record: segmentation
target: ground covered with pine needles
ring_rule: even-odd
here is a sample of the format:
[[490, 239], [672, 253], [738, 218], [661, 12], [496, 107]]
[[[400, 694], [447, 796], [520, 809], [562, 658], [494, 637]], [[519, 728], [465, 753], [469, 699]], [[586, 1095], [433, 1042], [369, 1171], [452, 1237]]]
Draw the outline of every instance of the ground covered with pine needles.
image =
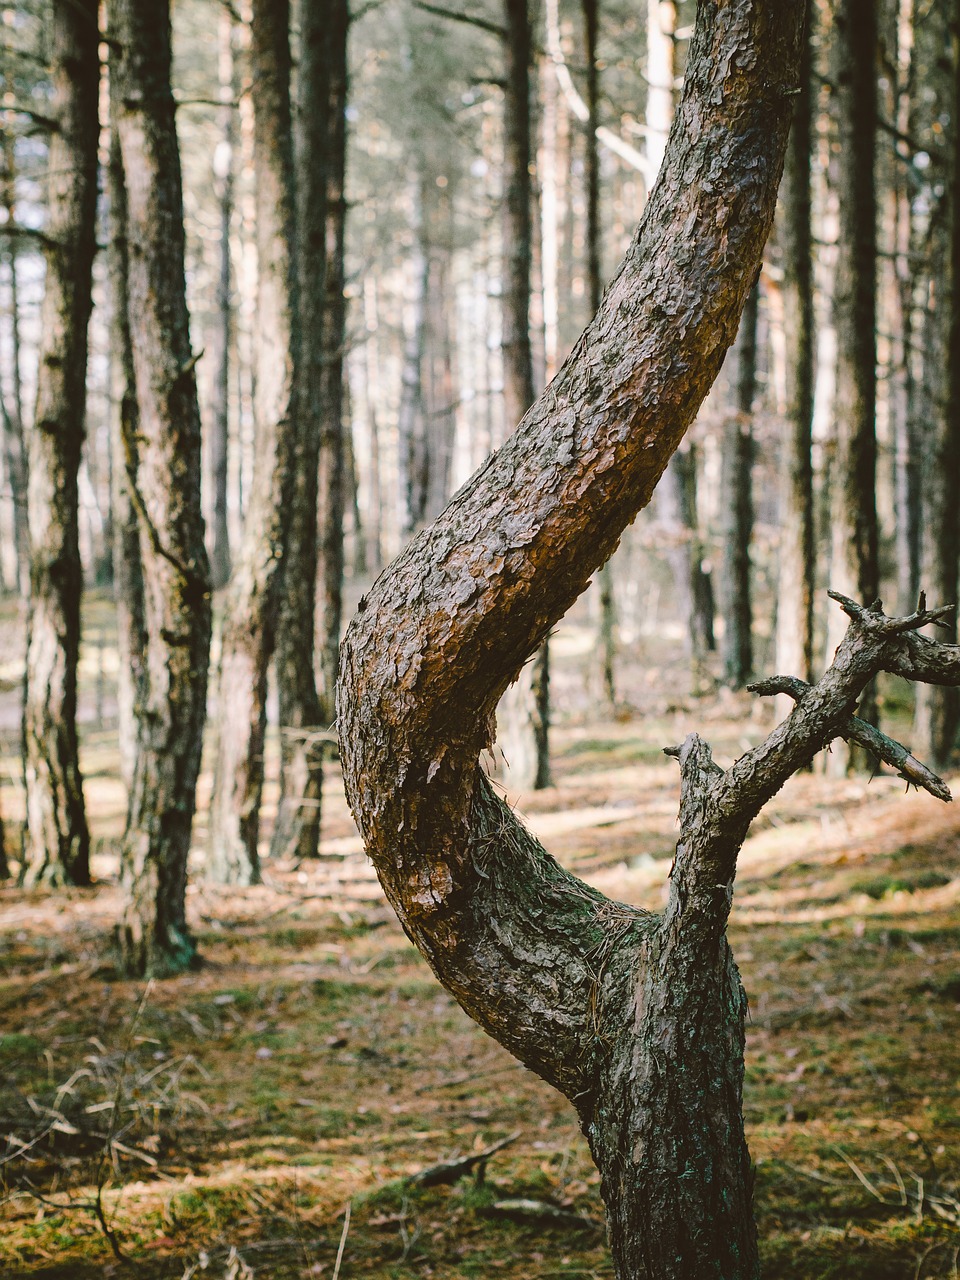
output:
[[[518, 1280], [610, 1276], [596, 1174], [568, 1104], [481, 1033], [437, 984], [386, 908], [346, 811], [334, 761], [329, 764], [322, 859], [302, 867], [268, 864], [263, 887], [230, 891], [194, 880], [188, 904], [205, 963], [196, 973], [149, 985], [118, 978], [110, 947], [119, 905], [114, 847], [124, 811], [110, 720], [110, 649], [87, 622], [84, 758], [99, 883], [89, 891], [0, 893], [0, 1275], [37, 1278], [326, 1277], [396, 1280], [500, 1275]], [[814, 773], [796, 778], [760, 817], [742, 856], [731, 936], [750, 999], [745, 1104], [765, 1276], [772, 1280], [926, 1280], [960, 1275], [960, 810], [911, 793], [894, 777], [831, 780]], [[584, 673], [585, 630], [557, 637], [555, 787], [518, 802], [552, 853], [613, 896], [657, 908], [676, 833], [677, 775], [660, 750], [697, 728], [724, 764], [764, 731], [771, 711], [732, 694], [691, 699], [672, 693], [663, 655], [638, 652], [623, 677], [630, 694], [616, 716], [602, 716]], [[3, 813], [16, 818], [15, 735], [6, 724]], [[449, 1182], [439, 1164], [483, 1152], [508, 1143]], [[887, 711], [896, 720], [904, 690], [890, 686]]]

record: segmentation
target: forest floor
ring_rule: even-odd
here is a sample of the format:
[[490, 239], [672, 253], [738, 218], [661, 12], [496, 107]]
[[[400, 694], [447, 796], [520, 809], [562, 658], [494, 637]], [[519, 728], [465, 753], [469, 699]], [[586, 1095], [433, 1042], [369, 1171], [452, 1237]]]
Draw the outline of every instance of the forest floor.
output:
[[[82, 713], [86, 791], [96, 845], [94, 889], [53, 893], [0, 888], [0, 1275], [57, 1278], [301, 1277], [446, 1280], [495, 1275], [518, 1280], [611, 1276], [595, 1171], [569, 1105], [477, 1029], [436, 982], [386, 907], [346, 809], [334, 762], [327, 767], [322, 858], [302, 867], [267, 864], [265, 885], [238, 891], [192, 882], [188, 908], [204, 960], [197, 972], [149, 985], [117, 978], [110, 951], [119, 905], [114, 847], [124, 816], [111, 717], [114, 658], [107, 606], [94, 600], [88, 608]], [[912, 792], [891, 777], [834, 779], [810, 773], [794, 779], [758, 819], [742, 855], [730, 935], [750, 999], [745, 1096], [764, 1272], [768, 1279], [916, 1280], [960, 1275], [960, 809]], [[553, 789], [517, 799], [551, 852], [610, 895], [657, 909], [677, 832], [678, 770], [661, 750], [697, 728], [724, 765], [768, 727], [772, 708], [727, 693], [692, 699], [675, 693], [687, 680], [677, 644], [642, 645], [620, 674], [628, 697], [612, 718], [584, 678], [591, 632], [584, 625], [562, 628], [553, 647], [558, 711]], [[0, 668], [3, 813], [17, 817], [15, 659]], [[479, 1153], [510, 1137], [480, 1170], [450, 1185], [419, 1186], [413, 1176], [452, 1157]], [[895, 723], [905, 690], [884, 690]], [[205, 840], [202, 796], [196, 848]]]

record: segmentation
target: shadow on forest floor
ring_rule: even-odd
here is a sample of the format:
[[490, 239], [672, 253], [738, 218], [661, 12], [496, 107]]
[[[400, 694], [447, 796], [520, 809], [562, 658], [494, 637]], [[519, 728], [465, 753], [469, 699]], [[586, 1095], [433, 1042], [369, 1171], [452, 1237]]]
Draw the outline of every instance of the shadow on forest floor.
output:
[[[343, 1278], [610, 1277], [596, 1175], [568, 1104], [481, 1033], [439, 987], [386, 908], [348, 816], [334, 766], [328, 768], [323, 857], [308, 867], [269, 865], [264, 887], [230, 891], [194, 880], [188, 906], [205, 961], [200, 971], [148, 987], [115, 978], [109, 943], [119, 904], [113, 846], [123, 811], [111, 733], [91, 717], [84, 748], [88, 798], [98, 842], [96, 889], [56, 894], [0, 889], [0, 1273], [5, 1277], [327, 1277]], [[751, 1000], [745, 1103], [766, 1278], [912, 1280], [957, 1275], [960, 1243], [960, 813], [889, 778], [833, 780], [806, 774], [793, 780], [759, 819], [742, 856], [731, 938]], [[561, 665], [556, 684], [569, 709], [555, 737], [556, 786], [521, 805], [554, 854], [613, 896], [657, 908], [676, 830], [677, 768], [659, 750], [696, 726], [724, 764], [763, 729], [750, 702], [727, 696], [690, 705], [650, 704], [606, 722], [590, 721]], [[516, 1132], [517, 1139], [489, 1159], [484, 1176], [424, 1189], [408, 1179], [453, 1155], [479, 1152]], [[543, 1210], [497, 1212], [503, 1200], [539, 1202], [568, 1212], [557, 1220]], [[3, 807], [10, 816], [18, 798], [8, 787]]]

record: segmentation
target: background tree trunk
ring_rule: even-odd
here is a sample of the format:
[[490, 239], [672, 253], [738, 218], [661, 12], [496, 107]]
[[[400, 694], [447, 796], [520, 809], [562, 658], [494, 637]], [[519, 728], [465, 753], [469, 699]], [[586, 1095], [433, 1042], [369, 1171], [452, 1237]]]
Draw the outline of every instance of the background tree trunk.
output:
[[[533, 253], [530, 111], [530, 73], [532, 42], [527, 0], [505, 0], [507, 76], [504, 97], [505, 183], [503, 236], [502, 345], [504, 372], [504, 406], [508, 433], [520, 422], [535, 399], [530, 326], [530, 272]], [[549, 750], [549, 649], [545, 635], [541, 651], [522, 667], [515, 681], [506, 692], [498, 710], [498, 741], [508, 768], [507, 779], [512, 787], [540, 789], [550, 785]]]
[[[23, 395], [21, 378], [20, 317], [16, 237], [10, 237], [7, 250], [10, 278], [11, 398], [10, 410], [4, 413], [3, 430], [5, 471], [10, 485], [13, 505], [13, 528], [18, 587], [23, 598], [28, 598], [30, 586], [30, 565], [27, 458], [24, 438]], [[15, 157], [12, 133], [4, 131], [0, 144], [4, 167], [2, 178], [3, 203], [9, 225], [16, 223], [15, 179]]]
[[[812, 4], [806, 0], [806, 20], [796, 102], [781, 193], [783, 211], [782, 234], [784, 274], [783, 290], [789, 437], [784, 449], [777, 604], [776, 671], [799, 673], [808, 683], [813, 679], [814, 640], [815, 547], [812, 439], [815, 363], [814, 304], [810, 176], [814, 94], [812, 80]], [[781, 717], [790, 711], [782, 696], [777, 709]]]
[[[325, 742], [317, 734], [333, 720], [332, 706], [323, 706], [318, 695], [314, 664], [318, 592], [318, 487], [322, 476], [326, 497], [340, 488], [337, 456], [342, 452], [339, 396], [331, 403], [329, 379], [342, 379], [343, 316], [327, 303], [330, 290], [343, 292], [343, 230], [333, 237], [340, 261], [330, 262], [330, 201], [340, 206], [343, 199], [348, 14], [345, 3], [322, 5], [316, 0], [302, 5], [296, 145], [299, 296], [299, 372], [297, 448], [293, 496], [288, 521], [286, 583], [282, 600], [277, 655], [281, 732], [281, 795], [272, 853], [315, 858], [319, 843]], [[337, 535], [342, 540], [342, 500]], [[335, 372], [327, 364], [331, 353], [337, 362]], [[322, 535], [326, 546], [333, 535], [325, 529]], [[334, 625], [339, 639], [339, 605]]]
[[[936, 398], [928, 451], [929, 462], [924, 486], [926, 538], [924, 561], [924, 584], [937, 599], [947, 602], [958, 600], [958, 566], [960, 562], [960, 129], [954, 128], [948, 163], [949, 184], [939, 238], [943, 248], [942, 301], [936, 313], [943, 329], [940, 349], [943, 353], [940, 393]], [[926, 685], [918, 689], [917, 710], [918, 730], [934, 769], [948, 767], [956, 743], [960, 714], [960, 690]], [[953, 0], [945, 20], [950, 73], [949, 94], [951, 120], [956, 120], [960, 104], [960, 4]], [[943, 620], [948, 634], [937, 636], [955, 644], [957, 640], [957, 612]]]
[[140, 551], [139, 523], [133, 495], [137, 483], [139, 448], [138, 407], [129, 316], [129, 263], [127, 199], [118, 124], [121, 105], [117, 100], [116, 82], [119, 77], [115, 50], [111, 56], [111, 125], [108, 180], [110, 218], [109, 259], [112, 314], [112, 339], [115, 356], [116, 402], [118, 418], [111, 443], [114, 453], [112, 480], [114, 488], [114, 594], [117, 617], [118, 674], [117, 681], [118, 720], [121, 775], [129, 793], [133, 783], [137, 752], [137, 694], [146, 676], [144, 666], [147, 644], [143, 574]]
[[129, 477], [137, 515], [144, 586], [145, 653], [142, 679], [137, 692], [137, 754], [120, 873], [128, 896], [119, 935], [124, 964], [130, 973], [158, 975], [180, 971], [194, 960], [196, 950], [186, 922], [185, 897], [187, 867], [205, 715], [211, 617], [209, 574], [200, 501], [201, 433], [184, 282], [184, 242], [181, 176], [170, 81], [170, 26], [167, 0], [112, 0], [111, 36], [116, 54], [116, 119], [127, 191], [128, 315], [138, 406], [137, 432], [136, 474]]
[[78, 480], [86, 400], [87, 340], [96, 222], [99, 70], [97, 0], [59, 0], [53, 5], [50, 28], [57, 127], [50, 137], [49, 219], [45, 243], [46, 268], [35, 422], [29, 437], [29, 500], [31, 571], [23, 735], [27, 814], [22, 879], [29, 884], [44, 880], [80, 884], [89, 883], [89, 840], [79, 763], [76, 714], [82, 580], [78, 517]]
[[259, 840], [268, 667], [274, 650], [286, 545], [286, 526], [293, 490], [297, 430], [295, 321], [299, 304], [294, 252], [294, 198], [290, 95], [289, 6], [287, 0], [254, 0], [251, 41], [257, 257], [255, 464], [240, 553], [230, 588], [223, 628], [217, 702], [217, 750], [211, 807], [207, 875], [224, 883], [249, 884], [259, 882]]
[[749, 680], [753, 666], [750, 545], [753, 527], [752, 469], [754, 448], [753, 444], [752, 419], [756, 382], [757, 335], [759, 285], [755, 285], [744, 308], [734, 354], [736, 359], [735, 413], [725, 424], [723, 435], [722, 484], [722, 505], [724, 524], [723, 571], [723, 607], [724, 627], [723, 650], [724, 680], [733, 689], [743, 688]]
[[235, 155], [237, 148], [237, 114], [233, 48], [235, 36], [235, 21], [228, 9], [224, 8], [220, 14], [219, 53], [221, 112], [221, 140], [213, 159], [219, 188], [220, 237], [213, 363], [214, 392], [209, 439], [209, 470], [212, 493], [210, 543], [211, 578], [214, 589], [219, 590], [227, 584], [232, 570], [228, 518], [229, 427], [231, 356], [233, 346], [233, 277], [231, 255], [231, 227], [234, 207]]
[[[876, 472], [876, 198], [875, 183], [877, 7], [873, 0], [838, 0], [835, 17], [838, 54], [837, 91], [840, 143], [838, 166], [839, 230], [834, 315], [837, 343], [835, 418], [835, 455], [832, 462], [830, 515], [832, 534], [830, 581], [835, 589], [866, 603], [879, 596], [878, 537], [875, 494]], [[862, 754], [856, 762], [841, 743], [829, 759], [831, 771], [841, 772], [851, 763], [866, 764]], [[826, 650], [833, 653], [843, 632], [831, 611]], [[859, 715], [876, 724], [875, 692], [867, 691]]]

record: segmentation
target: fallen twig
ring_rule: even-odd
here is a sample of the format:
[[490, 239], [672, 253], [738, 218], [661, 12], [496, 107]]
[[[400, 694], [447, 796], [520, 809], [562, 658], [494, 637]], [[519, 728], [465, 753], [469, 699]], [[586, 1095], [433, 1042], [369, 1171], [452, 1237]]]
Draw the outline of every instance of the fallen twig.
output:
[[512, 1134], [480, 1152], [463, 1157], [438, 1163], [408, 1178], [410, 1184], [425, 1187], [454, 1184], [467, 1174], [477, 1169], [478, 1179], [482, 1180], [487, 1161], [495, 1154], [520, 1138], [520, 1130]]

